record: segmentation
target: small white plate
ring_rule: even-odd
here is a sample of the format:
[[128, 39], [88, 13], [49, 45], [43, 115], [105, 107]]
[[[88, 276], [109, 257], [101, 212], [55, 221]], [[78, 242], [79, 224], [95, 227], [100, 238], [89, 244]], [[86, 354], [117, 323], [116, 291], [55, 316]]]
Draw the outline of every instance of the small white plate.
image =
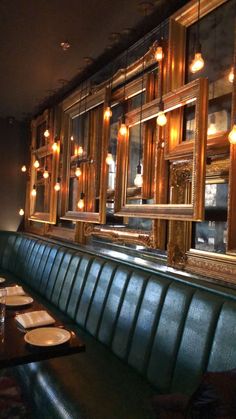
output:
[[6, 278], [2, 277], [0, 277], [0, 283], [2, 283], [6, 281]]
[[70, 332], [64, 329], [59, 328], [55, 327], [42, 327], [44, 328], [40, 328], [34, 329], [28, 332], [24, 335], [24, 340], [28, 343], [35, 346], [53, 346], [62, 344], [68, 341], [71, 337], [71, 336]]
[[23, 306], [30, 304], [34, 301], [33, 300], [31, 297], [23, 295], [21, 296], [15, 296], [11, 295], [13, 296], [6, 296], [6, 306], [12, 307]]

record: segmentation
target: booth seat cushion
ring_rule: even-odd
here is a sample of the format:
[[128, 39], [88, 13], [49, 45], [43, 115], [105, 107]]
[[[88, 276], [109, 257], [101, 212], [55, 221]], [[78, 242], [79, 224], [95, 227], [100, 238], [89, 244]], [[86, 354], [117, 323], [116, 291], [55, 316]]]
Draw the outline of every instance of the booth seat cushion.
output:
[[17, 368], [17, 373], [28, 392], [30, 387], [31, 396], [39, 407], [38, 416], [49, 419], [77, 419], [81, 418], [100, 419], [154, 419], [151, 403], [152, 398], [156, 391], [140, 376], [116, 357], [105, 347], [90, 336], [80, 331], [79, 334], [86, 344], [86, 352], [84, 353], [21, 366]]

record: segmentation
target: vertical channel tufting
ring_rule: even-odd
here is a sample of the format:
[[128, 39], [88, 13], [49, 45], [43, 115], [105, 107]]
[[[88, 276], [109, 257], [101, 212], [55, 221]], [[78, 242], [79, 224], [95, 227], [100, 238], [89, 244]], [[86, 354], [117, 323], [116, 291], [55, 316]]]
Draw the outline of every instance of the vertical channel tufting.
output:
[[[54, 268], [54, 264], [55, 260], [60, 248], [58, 245], [50, 245], [50, 251], [46, 261], [46, 263], [41, 277], [40, 286], [39, 290], [41, 294], [44, 294], [46, 289], [47, 285], [51, 272]], [[61, 257], [63, 256], [61, 255], [60, 255]]]
[[18, 255], [15, 265], [15, 274], [23, 279], [22, 275], [21, 275], [23, 267], [23, 263], [26, 251], [26, 247], [28, 250], [29, 242], [26, 237], [23, 237], [19, 248]]
[[127, 356], [128, 345], [129, 343], [132, 330], [133, 330], [137, 312], [144, 288], [147, 282], [148, 276], [144, 274], [133, 272], [129, 280], [124, 297], [122, 304], [117, 322], [115, 328], [112, 344], [112, 349], [115, 354], [119, 357], [123, 359]]
[[45, 269], [49, 256], [52, 246], [48, 244], [46, 244], [44, 248], [40, 262], [37, 268], [37, 264], [36, 263], [35, 270], [35, 274], [32, 283], [33, 288], [34, 288], [39, 291], [40, 289], [43, 273]]
[[184, 327], [185, 321], [194, 290], [193, 287], [172, 283], [169, 287], [166, 294], [152, 347], [147, 370], [147, 376], [150, 382], [156, 386], [161, 392], [166, 393], [169, 391], [172, 376], [175, 364], [176, 357], [179, 347]]
[[31, 278], [30, 284], [32, 287], [33, 288], [37, 288], [36, 275], [40, 262], [41, 264], [43, 254], [46, 246], [44, 242], [42, 241], [40, 241], [38, 242], [39, 246], [38, 251], [31, 268], [30, 275], [30, 280]]
[[219, 316], [216, 328], [207, 368], [208, 371], [220, 371], [232, 369], [236, 367], [236, 321], [235, 323], [236, 315], [236, 303], [227, 301], [223, 304], [222, 309]]
[[74, 319], [76, 315], [78, 303], [80, 299], [81, 293], [83, 289], [84, 284], [86, 281], [87, 275], [91, 264], [94, 259], [93, 257], [84, 254], [81, 260], [77, 271], [75, 277], [66, 308], [67, 313], [70, 317]]
[[8, 237], [8, 233], [3, 231], [1, 231], [0, 234], [0, 265], [2, 269], [2, 262], [4, 251]]
[[128, 284], [128, 280], [132, 272], [128, 267], [124, 266], [119, 266], [115, 273], [107, 298], [103, 312], [101, 322], [99, 328], [98, 335], [98, 339], [106, 345], [110, 345], [113, 337], [115, 323], [119, 314], [126, 288]]
[[51, 271], [47, 281], [45, 281], [44, 286], [45, 287], [41, 287], [42, 292], [50, 301], [51, 299], [52, 292], [58, 276], [61, 266], [65, 257], [66, 251], [65, 253], [66, 248], [62, 247], [60, 247], [55, 257]]
[[58, 304], [60, 309], [64, 311], [66, 310], [67, 305], [69, 297], [75, 277], [76, 274], [80, 263], [82, 259], [82, 255], [81, 255], [77, 253], [72, 257], [70, 265], [65, 277], [59, 298]]
[[218, 318], [222, 303], [220, 298], [210, 293], [202, 291], [197, 291], [193, 296], [185, 322], [182, 338], [176, 359], [176, 363], [171, 386], [171, 391], [178, 391], [189, 394], [193, 392], [198, 384], [201, 377], [205, 371], [207, 366], [208, 358], [212, 343]]
[[71, 250], [67, 250], [64, 256], [57, 275], [56, 280], [53, 287], [52, 293], [50, 299], [55, 305], [58, 305], [59, 298], [61, 291], [67, 272], [69, 268], [72, 257], [73, 256], [75, 252]]
[[19, 257], [19, 253], [20, 249], [23, 239], [24, 238], [20, 235], [17, 235], [16, 237], [16, 241], [15, 241], [13, 250], [12, 254], [10, 258], [10, 264], [8, 268], [9, 269], [11, 273], [13, 273], [17, 275], [17, 273], [15, 270], [16, 265], [18, 257]]
[[25, 281], [29, 278], [26, 278], [27, 273], [27, 269], [30, 257], [34, 247], [37, 242], [37, 240], [36, 239], [28, 238], [27, 239], [29, 243], [28, 246], [27, 246], [24, 248], [24, 252], [22, 260], [22, 268], [21, 275], [23, 280]]
[[127, 362], [140, 372], [144, 372], [147, 364], [151, 348], [153, 337], [159, 318], [165, 296], [170, 283], [168, 280], [152, 276], [148, 281], [143, 297], [140, 307], [130, 346], [130, 349]]
[[92, 299], [93, 294], [104, 263], [104, 260], [96, 258], [95, 258], [90, 266], [89, 270], [88, 271], [86, 281], [82, 290], [79, 302], [78, 302], [76, 315], [75, 319], [78, 324], [83, 327], [84, 327], [89, 309]]
[[110, 262], [106, 262], [103, 267], [97, 283], [93, 298], [87, 318], [86, 328], [94, 337], [97, 333], [98, 327], [104, 307], [108, 294], [108, 292], [112, 283], [112, 280], [115, 274], [117, 267], [115, 263]]
[[16, 240], [16, 235], [11, 233], [11, 234], [8, 235], [8, 238], [5, 244], [5, 246], [2, 257], [2, 267], [3, 269], [8, 270], [10, 267], [10, 262], [12, 251], [13, 253], [14, 244]]
[[32, 250], [31, 254], [29, 258], [28, 263], [25, 270], [25, 278], [26, 282], [31, 284], [32, 280], [31, 275], [32, 268], [38, 253], [40, 245], [40, 241], [36, 242]]

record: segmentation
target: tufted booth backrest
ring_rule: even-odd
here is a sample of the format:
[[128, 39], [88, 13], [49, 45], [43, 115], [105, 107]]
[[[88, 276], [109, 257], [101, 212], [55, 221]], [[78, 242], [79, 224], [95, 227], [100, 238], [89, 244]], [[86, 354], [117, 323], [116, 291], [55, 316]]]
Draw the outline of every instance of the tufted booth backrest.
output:
[[166, 392], [182, 391], [191, 394], [205, 370], [224, 370], [236, 367], [236, 298], [226, 290], [221, 291], [216, 287], [203, 286], [174, 278], [165, 274], [139, 268], [125, 263], [99, 256], [83, 250], [18, 233], [0, 232], [0, 268], [14, 274], [65, 313], [80, 326], [109, 348], [117, 356], [146, 377], [159, 391]]

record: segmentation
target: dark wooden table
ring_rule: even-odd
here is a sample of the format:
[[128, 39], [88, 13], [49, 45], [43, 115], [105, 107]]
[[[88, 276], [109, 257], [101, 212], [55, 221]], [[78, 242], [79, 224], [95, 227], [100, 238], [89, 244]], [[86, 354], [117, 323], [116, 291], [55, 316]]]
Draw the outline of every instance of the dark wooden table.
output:
[[[32, 346], [24, 341], [24, 330], [17, 323], [15, 319], [16, 314], [24, 313], [28, 311], [45, 310], [57, 321], [54, 325], [50, 325], [47, 327], [59, 327], [64, 328], [64, 325], [56, 319], [55, 315], [52, 313], [40, 303], [36, 301], [33, 295], [34, 300], [32, 304], [22, 307], [6, 308], [6, 316], [5, 323], [0, 326], [0, 368], [14, 366], [22, 364], [44, 360], [51, 358], [74, 354], [85, 351], [85, 345], [79, 337], [72, 331], [65, 327], [65, 329], [70, 331], [71, 335], [71, 339], [66, 343], [50, 347], [40, 347]], [[7, 281], [4, 283], [0, 284], [0, 287], [15, 285]], [[26, 295], [30, 295], [28, 291]]]

